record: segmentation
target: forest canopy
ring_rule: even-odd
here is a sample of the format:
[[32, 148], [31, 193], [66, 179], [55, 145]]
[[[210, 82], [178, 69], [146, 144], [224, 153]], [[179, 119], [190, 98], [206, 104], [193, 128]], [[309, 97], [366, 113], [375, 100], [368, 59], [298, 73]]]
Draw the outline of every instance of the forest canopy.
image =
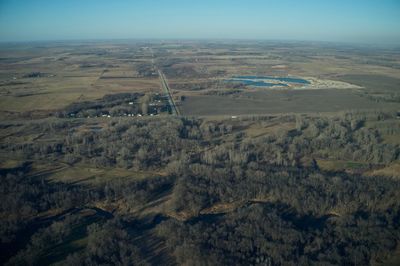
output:
[[[166, 118], [149, 117], [140, 119], [114, 118], [106, 120], [99, 118], [89, 125], [79, 118], [53, 118], [15, 123], [1, 123], [1, 127], [10, 133], [1, 143], [1, 151], [16, 165], [1, 168], [0, 198], [2, 263], [9, 265], [40, 265], [56, 263], [63, 265], [151, 265], [155, 264], [218, 265], [366, 265], [385, 261], [398, 249], [400, 234], [399, 180], [395, 173], [391, 175], [389, 170], [399, 164], [400, 146], [394, 140], [400, 134], [397, 113], [368, 112], [326, 116], [289, 115], [248, 117], [220, 120], [170, 117]], [[51, 162], [56, 168], [44, 169], [45, 162]], [[83, 171], [93, 174], [80, 178]], [[34, 132], [43, 132], [34, 138]]]

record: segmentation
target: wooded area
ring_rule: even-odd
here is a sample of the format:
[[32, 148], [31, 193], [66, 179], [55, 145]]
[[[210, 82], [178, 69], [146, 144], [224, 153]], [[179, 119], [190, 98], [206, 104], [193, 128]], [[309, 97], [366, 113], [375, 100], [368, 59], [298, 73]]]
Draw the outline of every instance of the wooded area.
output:
[[[92, 265], [97, 264], [144, 265], [165, 262], [165, 264], [236, 265], [260, 264], [268, 265], [367, 265], [387, 259], [398, 248], [400, 233], [399, 178], [369, 173], [399, 164], [400, 148], [396, 140], [400, 133], [397, 113], [368, 112], [328, 116], [287, 115], [277, 116], [259, 116], [220, 120], [175, 117], [131, 119], [124, 118], [98, 119], [90, 128], [83, 119], [47, 119], [30, 121], [1, 123], [1, 128], [11, 133], [1, 141], [2, 155], [20, 162], [16, 167], [1, 167], [0, 197], [2, 262], [11, 265], [40, 265], [58, 262], [62, 265]], [[52, 178], [52, 171], [37, 171], [37, 165], [47, 161], [60, 164], [67, 168], [91, 167], [100, 170], [110, 168], [126, 169], [132, 173], [129, 177], [118, 176], [98, 182], [65, 182]], [[323, 163], [345, 161], [352, 162], [344, 169], [328, 169]], [[156, 173], [150, 178], [138, 178], [140, 171]], [[146, 241], [157, 243], [157, 249], [145, 245]], [[41, 132], [39, 137], [31, 138], [35, 132]]]

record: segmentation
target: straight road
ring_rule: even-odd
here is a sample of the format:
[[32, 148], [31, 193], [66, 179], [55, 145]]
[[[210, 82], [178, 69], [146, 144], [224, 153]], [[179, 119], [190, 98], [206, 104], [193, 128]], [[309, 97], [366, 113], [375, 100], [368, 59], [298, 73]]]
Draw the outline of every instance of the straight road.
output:
[[171, 93], [168, 83], [165, 76], [162, 72], [162, 71], [158, 69], [158, 72], [163, 89], [168, 97], [169, 104], [171, 107], [172, 114], [176, 116], [177, 114], [179, 117], [180, 113], [179, 110], [176, 105]]
[[155, 62], [154, 53], [152, 49], [152, 48], [150, 49], [152, 58], [151, 61], [154, 69], [157, 69], [161, 84], [164, 91], [168, 98], [169, 106], [170, 104], [171, 108], [172, 115], [176, 115], [174, 116], [180, 115], [180, 112], [176, 105], [171, 93], [167, 80], [165, 76], [162, 72], [157, 66]]

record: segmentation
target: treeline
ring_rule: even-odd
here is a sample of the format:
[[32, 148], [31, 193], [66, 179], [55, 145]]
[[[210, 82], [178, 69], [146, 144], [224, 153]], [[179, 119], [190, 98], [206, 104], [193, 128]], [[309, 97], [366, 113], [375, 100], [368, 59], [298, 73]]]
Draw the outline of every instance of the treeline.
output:
[[[139, 108], [138, 102], [137, 102], [139, 98], [144, 96], [144, 94], [138, 93], [120, 93], [116, 94], [106, 95], [101, 99], [97, 101], [85, 101], [71, 104], [64, 109], [64, 110], [57, 113], [57, 117], [93, 117], [100, 116], [104, 114], [120, 115], [128, 113], [138, 113]], [[129, 102], [136, 103], [133, 105], [129, 105]]]
[[[299, 167], [304, 165], [304, 160], [313, 158], [361, 162], [368, 166], [388, 164], [399, 159], [400, 151], [399, 146], [385, 142], [382, 136], [400, 134], [400, 128], [396, 124], [376, 127], [366, 127], [365, 123], [377, 123], [389, 118], [389, 114], [381, 114], [381, 118], [378, 114], [375, 120], [356, 115], [332, 118], [309, 118], [298, 116], [289, 116], [270, 121], [275, 118], [253, 118], [261, 120], [255, 121], [250, 119], [242, 121], [205, 122], [198, 119], [179, 118], [138, 120], [134, 119], [113, 119], [105, 126], [91, 130], [80, 130], [78, 121], [66, 121], [44, 120], [23, 126], [25, 132], [45, 132], [49, 135], [55, 135], [60, 138], [51, 137], [52, 141], [38, 141], [34, 143], [2, 143], [2, 148], [13, 153], [17, 153], [26, 158], [46, 158], [53, 157], [71, 164], [81, 161], [98, 167], [111, 166], [140, 169], [153, 169], [161, 167], [173, 167], [183, 162], [198, 163], [212, 166], [262, 164]], [[258, 123], [262, 126], [277, 123], [293, 123], [293, 129], [282, 129], [277, 132], [254, 138], [247, 138], [245, 128], [253, 123]], [[234, 135], [233, 141], [223, 141], [225, 135]]]

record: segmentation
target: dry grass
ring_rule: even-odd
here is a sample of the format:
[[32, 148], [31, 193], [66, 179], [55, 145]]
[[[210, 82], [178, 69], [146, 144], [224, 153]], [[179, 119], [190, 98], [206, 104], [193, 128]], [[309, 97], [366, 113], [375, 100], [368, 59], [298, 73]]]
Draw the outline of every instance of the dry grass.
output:
[[22, 162], [18, 160], [12, 159], [2, 158], [0, 161], [0, 168], [7, 169], [15, 168], [20, 166]]
[[200, 211], [200, 214], [213, 214], [228, 213], [233, 211], [237, 209], [240, 204], [238, 202], [235, 202], [231, 203], [218, 203], [208, 208], [204, 209]]
[[273, 123], [266, 125], [259, 123], [252, 124], [249, 128], [245, 130], [245, 132], [249, 137], [254, 138], [263, 136], [268, 134], [272, 134], [274, 135], [282, 131], [288, 131], [296, 128], [296, 124], [291, 122], [286, 122], [288, 123]]
[[395, 162], [383, 168], [366, 172], [366, 175], [371, 176], [380, 176], [396, 178], [400, 178], [400, 163], [396, 162]]
[[76, 164], [78, 165], [71, 166], [60, 171], [53, 172], [48, 178], [49, 180], [54, 181], [58, 181], [68, 183], [79, 183], [93, 185], [99, 185], [103, 183], [111, 180], [117, 178], [137, 180], [148, 178], [156, 176], [164, 175], [166, 174], [162, 172], [152, 171], [135, 171], [131, 169], [127, 169], [114, 167], [110, 168], [95, 168], [82, 164]]
[[321, 170], [328, 171], [344, 171], [348, 170], [351, 171], [355, 169], [359, 169], [367, 165], [367, 163], [350, 161], [340, 160], [334, 160], [320, 159], [316, 159], [318, 165]]

